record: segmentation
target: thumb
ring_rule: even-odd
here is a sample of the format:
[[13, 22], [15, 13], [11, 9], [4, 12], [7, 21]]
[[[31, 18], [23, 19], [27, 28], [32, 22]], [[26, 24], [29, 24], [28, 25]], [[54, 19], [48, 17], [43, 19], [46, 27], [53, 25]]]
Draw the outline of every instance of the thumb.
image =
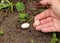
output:
[[46, 5], [51, 5], [52, 0], [43, 0], [39, 2], [41, 3], [39, 4]]

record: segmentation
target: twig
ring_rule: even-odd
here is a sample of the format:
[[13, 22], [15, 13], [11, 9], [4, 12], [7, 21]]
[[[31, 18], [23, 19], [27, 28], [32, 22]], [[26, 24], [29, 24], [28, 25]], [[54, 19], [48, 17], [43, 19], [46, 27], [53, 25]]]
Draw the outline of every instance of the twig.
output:
[[29, 22], [33, 20], [34, 16], [31, 16], [31, 20], [30, 18], [27, 22]]
[[6, 11], [6, 16], [7, 14], [7, 13], [9, 9], [9, 7]]

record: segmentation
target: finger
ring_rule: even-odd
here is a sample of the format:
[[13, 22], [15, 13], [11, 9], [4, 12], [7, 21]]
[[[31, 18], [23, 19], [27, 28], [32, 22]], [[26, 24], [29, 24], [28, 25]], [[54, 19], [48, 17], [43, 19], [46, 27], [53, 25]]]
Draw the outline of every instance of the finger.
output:
[[40, 21], [40, 24], [45, 24], [53, 21], [53, 18], [51, 17], [49, 17]]
[[36, 16], [35, 15], [34, 21], [37, 20], [41, 20], [46, 18], [50, 16], [51, 16], [50, 13], [50, 9], [49, 9], [45, 10], [45, 11], [41, 13]]
[[48, 26], [53, 26], [53, 22], [51, 22], [41, 25], [37, 26], [36, 29], [37, 30], [39, 31], [43, 28], [50, 27]]
[[47, 0], [43, 0], [39, 2], [43, 5], [47, 5], [48, 4]]
[[43, 28], [40, 30], [43, 32], [56, 32], [57, 31], [55, 27], [53, 26], [49, 27]]
[[47, 4], [51, 5], [52, 0], [43, 0], [39, 2], [43, 5], [49, 5]]
[[[41, 25], [47, 23], [54, 21], [53, 20], [53, 18], [52, 17], [48, 17], [48, 18], [41, 20], [40, 23]], [[35, 23], [34, 22], [33, 26], [36, 27]]]
[[55, 18], [58, 17], [54, 14], [53, 10], [50, 10], [51, 17]]

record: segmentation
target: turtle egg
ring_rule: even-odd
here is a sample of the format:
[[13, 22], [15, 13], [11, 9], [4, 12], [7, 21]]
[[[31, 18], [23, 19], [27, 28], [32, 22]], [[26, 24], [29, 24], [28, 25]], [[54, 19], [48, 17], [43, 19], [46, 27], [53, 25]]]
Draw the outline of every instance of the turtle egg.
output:
[[30, 24], [28, 23], [23, 23], [21, 26], [21, 28], [25, 29], [23, 28], [29, 28]]

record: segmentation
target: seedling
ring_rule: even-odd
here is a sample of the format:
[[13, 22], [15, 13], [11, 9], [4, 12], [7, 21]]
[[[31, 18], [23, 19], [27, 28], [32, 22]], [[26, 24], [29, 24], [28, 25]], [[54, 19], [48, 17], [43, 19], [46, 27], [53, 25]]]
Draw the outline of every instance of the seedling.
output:
[[18, 2], [15, 4], [17, 11], [21, 11], [21, 12], [25, 10], [25, 6], [23, 2]]
[[5, 3], [5, 0], [1, 0], [1, 3]]
[[58, 40], [59, 38], [58, 43], [60, 43], [60, 34], [59, 32], [58, 38]]
[[11, 8], [12, 13], [13, 11], [13, 7], [14, 5], [8, 0], [1, 0], [0, 5], [0, 10], [4, 8], [8, 8], [6, 7]]
[[5, 1], [8, 3], [11, 10], [13, 13], [13, 10], [14, 4], [12, 3], [8, 0]]
[[56, 38], [56, 33], [53, 33], [52, 38], [50, 43], [56, 43], [58, 40], [57, 36]]
[[9, 6], [9, 4], [5, 4], [5, 0], [1, 0], [0, 5], [0, 10]]
[[4, 4], [0, 3], [0, 10], [9, 6], [8, 4]]
[[29, 19], [29, 15], [25, 13], [19, 13], [19, 21], [22, 22], [27, 21]]
[[60, 43], [60, 37], [58, 42], [59, 43]]
[[4, 33], [1, 29], [0, 34], [1, 37], [2, 35], [3, 37]]
[[34, 39], [33, 39], [29, 42], [34, 43], [35, 43]]

